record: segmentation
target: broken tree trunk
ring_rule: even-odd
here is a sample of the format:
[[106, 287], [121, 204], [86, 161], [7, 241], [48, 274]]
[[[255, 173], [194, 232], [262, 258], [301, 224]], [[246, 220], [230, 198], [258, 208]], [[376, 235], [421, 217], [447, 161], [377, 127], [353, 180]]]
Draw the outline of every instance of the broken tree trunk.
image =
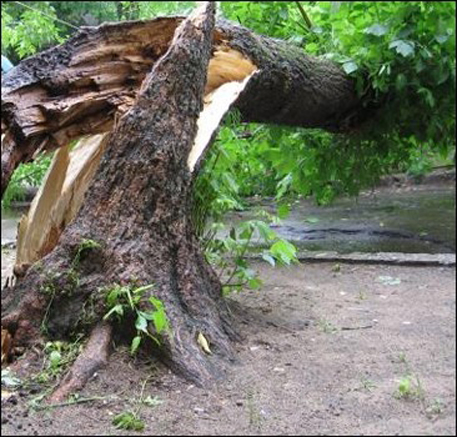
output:
[[[220, 116], [207, 134], [197, 121], [204, 117], [203, 97], [207, 79], [206, 74], [211, 52], [211, 40], [214, 10], [210, 4], [205, 11], [192, 16], [179, 27], [168, 51], [155, 65], [145, 81], [133, 107], [119, 122], [109, 139], [99, 170], [87, 194], [83, 207], [73, 222], [65, 229], [55, 250], [31, 267], [13, 290], [4, 290], [2, 327], [12, 333], [16, 345], [28, 344], [40, 338], [44, 330], [50, 337], [65, 338], [75, 332], [92, 328], [100, 330], [99, 324], [107, 310], [105, 304], [107, 292], [117, 284], [127, 286], [155, 284], [150, 293], [164, 303], [172, 332], [161, 337], [161, 345], [167, 361], [178, 371], [199, 384], [214, 378], [222, 367], [218, 361], [232, 358], [230, 340], [235, 338], [218, 279], [204, 258], [191, 226], [190, 204], [193, 175], [190, 169], [189, 157], [194, 146], [203, 150], [198, 141], [209, 141], [220, 120]], [[213, 355], [207, 355], [196, 340], [201, 333], [208, 341]], [[145, 312], [152, 307], [146, 298], [140, 305]], [[97, 242], [91, 248], [81, 251], [85, 241]], [[79, 360], [77, 375], [86, 375]], [[87, 359], [88, 368], [93, 368], [92, 360]], [[80, 386], [73, 382], [67, 386]]]
[[[19, 163], [31, 160], [41, 151], [58, 148], [83, 135], [111, 131], [116, 120], [132, 106], [142, 83], [154, 64], [167, 50], [182, 17], [167, 17], [154, 20], [104, 24], [98, 27], [85, 27], [65, 44], [48, 50], [24, 61], [2, 78], [2, 194], [12, 173]], [[331, 62], [306, 55], [302, 49], [278, 40], [254, 34], [245, 28], [221, 21], [216, 24], [212, 39], [211, 57], [205, 95], [227, 82], [242, 80], [255, 70], [259, 70], [234, 104], [241, 112], [243, 120], [306, 127], [318, 127], [337, 132], [346, 132], [358, 126], [370, 113], [366, 106], [357, 98], [353, 81], [336, 65]]]
[[[298, 49], [227, 23], [219, 23], [214, 31], [214, 6], [209, 4], [184, 21], [180, 18], [106, 25], [84, 30], [67, 43], [24, 62], [2, 80], [2, 190], [6, 186], [14, 168], [43, 150], [57, 148], [82, 135], [112, 131], [107, 136], [105, 153], [80, 211], [63, 232], [55, 248], [27, 271], [14, 288], [4, 290], [2, 296], [2, 327], [12, 334], [15, 345], [26, 345], [38, 341], [44, 333], [53, 338], [66, 338], [77, 332], [92, 332], [90, 339], [101, 338], [99, 355], [104, 358], [111, 331], [102, 320], [107, 311], [106, 295], [116, 284], [131, 287], [154, 284], [140, 305], [144, 312], [152, 307], [146, 297], [153, 295], [164, 303], [172, 331], [160, 338], [165, 359], [173, 368], [199, 384], [203, 384], [221, 373], [225, 361], [233, 359], [231, 340], [236, 338], [218, 278], [204, 259], [191, 223], [190, 206], [192, 185], [206, 151], [224, 114], [235, 104], [245, 120], [312, 127], [343, 131], [358, 123], [361, 104], [356, 97], [352, 81], [335, 65], [306, 56]], [[96, 341], [90, 340], [88, 350], [58, 392], [57, 398], [65, 397], [67, 387], [77, 387], [104, 359], [97, 359]], [[203, 336], [208, 341], [211, 354], [197, 340]], [[65, 176], [59, 183], [65, 187]]]

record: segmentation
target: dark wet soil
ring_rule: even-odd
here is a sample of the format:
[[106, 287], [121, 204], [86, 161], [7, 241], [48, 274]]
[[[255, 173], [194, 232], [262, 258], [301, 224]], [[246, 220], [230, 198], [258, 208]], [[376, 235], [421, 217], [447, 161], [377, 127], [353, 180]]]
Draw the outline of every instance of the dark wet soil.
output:
[[[238, 363], [230, 368], [226, 380], [209, 389], [200, 389], [176, 377], [150, 357], [140, 357], [132, 361], [125, 349], [117, 345], [107, 368], [99, 372], [79, 395], [80, 399], [99, 396], [104, 399], [41, 411], [26, 406], [38, 393], [39, 388], [16, 390], [16, 394], [2, 405], [2, 435], [284, 435], [455, 435], [455, 267], [414, 267], [319, 264], [302, 264], [287, 268], [274, 268], [257, 262], [254, 266], [266, 281], [263, 290], [244, 292], [230, 297], [237, 323], [244, 340], [236, 345]], [[143, 399], [150, 395], [153, 406], [143, 405], [139, 414], [146, 425], [143, 432], [117, 430], [111, 422], [116, 414], [136, 408], [144, 384]], [[410, 377], [409, 391], [400, 396], [398, 391], [404, 379]]]

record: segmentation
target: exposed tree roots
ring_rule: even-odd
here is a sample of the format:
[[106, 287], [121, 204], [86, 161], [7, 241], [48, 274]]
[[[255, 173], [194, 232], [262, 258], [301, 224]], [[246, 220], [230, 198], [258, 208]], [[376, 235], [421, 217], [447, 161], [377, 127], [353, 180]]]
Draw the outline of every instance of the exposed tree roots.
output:
[[83, 388], [86, 383], [94, 374], [98, 370], [106, 365], [108, 360], [110, 346], [112, 338], [112, 326], [105, 322], [97, 325], [93, 330], [89, 338], [84, 350], [75, 361], [71, 368], [62, 380], [59, 386], [49, 398], [49, 402], [55, 403], [64, 401], [68, 395]]

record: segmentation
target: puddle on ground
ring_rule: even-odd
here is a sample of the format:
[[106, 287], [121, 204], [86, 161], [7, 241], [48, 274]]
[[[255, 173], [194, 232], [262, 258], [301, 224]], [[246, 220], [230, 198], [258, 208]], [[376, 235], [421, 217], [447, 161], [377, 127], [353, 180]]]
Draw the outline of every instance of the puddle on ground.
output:
[[[401, 192], [381, 192], [374, 195], [365, 192], [358, 199], [342, 198], [337, 200], [330, 206], [317, 206], [309, 200], [301, 200], [293, 206], [289, 216], [273, 228], [280, 236], [289, 240], [302, 249], [317, 251], [335, 251], [340, 253], [363, 252], [444, 253], [455, 253], [455, 189], [447, 187], [442, 189]], [[255, 207], [245, 211], [232, 214], [226, 219], [228, 223], [253, 218]], [[263, 200], [257, 205], [272, 213], [275, 213], [275, 202]]]

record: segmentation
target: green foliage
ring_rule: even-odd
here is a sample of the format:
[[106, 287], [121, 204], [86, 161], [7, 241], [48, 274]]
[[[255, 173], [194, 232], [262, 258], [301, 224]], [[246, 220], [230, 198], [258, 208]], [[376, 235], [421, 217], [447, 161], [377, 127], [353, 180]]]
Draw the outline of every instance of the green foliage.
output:
[[324, 318], [320, 318], [318, 322], [319, 329], [324, 333], [329, 334], [334, 334], [338, 332], [338, 328], [331, 323], [331, 322]]
[[325, 34], [333, 31], [332, 47], [327, 47], [326, 56], [341, 63], [352, 62], [357, 66], [354, 77], [357, 81], [360, 94], [371, 87], [374, 93], [374, 99], [386, 100], [380, 115], [376, 121], [376, 128], [370, 138], [391, 141], [395, 147], [415, 148], [419, 143], [430, 144], [439, 152], [454, 144], [454, 119], [453, 114], [455, 102], [455, 2], [407, 2], [403, 3], [377, 2], [370, 4], [366, 2], [343, 2], [337, 11], [332, 12], [328, 4], [319, 5], [317, 17]]
[[423, 400], [425, 395], [420, 379], [416, 376], [414, 381], [413, 377], [409, 375], [405, 375], [407, 376], [402, 377], [398, 385], [396, 392], [394, 393], [394, 397], [399, 399], [412, 400], [414, 399]]
[[176, 2], [162, 2], [106, 1], [102, 2], [82, 1], [28, 1], [26, 2], [2, 2], [2, 53], [8, 53], [9, 57], [15, 61], [31, 55], [62, 42], [70, 37], [80, 26], [95, 25], [108, 21], [117, 21], [141, 19], [150, 19], [160, 15], [188, 14], [195, 5], [195, 2], [180, 1]]
[[123, 412], [119, 414], [114, 417], [112, 422], [115, 427], [119, 429], [132, 430], [137, 431], [141, 431], [145, 428], [145, 424], [141, 417], [141, 410], [143, 406], [154, 407], [163, 403], [157, 396], [152, 397], [149, 395], [146, 397], [144, 397], [144, 392], [146, 384], [148, 380], [147, 378], [143, 383], [138, 399], [134, 400], [134, 402], [137, 406], [132, 410]]
[[296, 259], [296, 250], [295, 246], [286, 240], [280, 239], [271, 246], [270, 251], [271, 255], [276, 259], [280, 261], [284, 264], [288, 265]]
[[[255, 271], [250, 268], [247, 256], [255, 239], [270, 247], [261, 251], [262, 258], [273, 266], [277, 263], [287, 265], [297, 261], [296, 256], [296, 249], [291, 243], [279, 238], [266, 221], [254, 219], [245, 221], [236, 226], [231, 226], [228, 235], [224, 236], [221, 231], [227, 227], [221, 223], [213, 223], [209, 229], [208, 234], [204, 236], [205, 255], [209, 263], [217, 269], [222, 282], [224, 294], [234, 291], [240, 291], [247, 286], [252, 289], [256, 289], [261, 286], [262, 282]], [[219, 231], [222, 235], [217, 235], [215, 231]]]
[[79, 337], [73, 342], [69, 342], [57, 341], [47, 342], [44, 348], [45, 357], [42, 369], [34, 379], [41, 383], [46, 383], [54, 379], [63, 373], [63, 372], [77, 357], [81, 351], [82, 346], [81, 343], [81, 337]]
[[72, 263], [72, 268], [75, 269], [79, 266], [81, 259], [82, 254], [87, 251], [97, 249], [101, 247], [100, 243], [90, 239], [85, 239], [83, 240], [82, 240], [78, 247], [77, 251]]
[[[239, 114], [234, 110], [228, 116], [218, 138], [209, 155], [195, 183], [192, 216], [197, 233], [200, 238], [207, 259], [219, 272], [224, 294], [234, 291], [240, 291], [246, 286], [255, 289], [259, 288], [262, 282], [255, 271], [250, 267], [246, 257], [254, 241], [268, 247], [262, 253], [262, 258], [274, 266], [276, 262], [287, 265], [296, 261], [296, 249], [292, 244], [280, 239], [270, 227], [271, 223], [277, 223], [276, 217], [261, 210], [257, 211], [258, 218], [239, 223], [228, 228], [222, 221], [229, 211], [245, 209], [246, 205], [246, 196], [267, 190], [275, 191], [275, 180], [270, 181], [270, 186], [265, 188], [263, 184], [268, 184], [268, 178], [265, 178], [268, 163], [260, 158], [264, 144], [260, 141], [246, 142], [245, 137], [256, 137], [258, 133], [239, 129]], [[281, 210], [282, 218], [288, 214], [288, 207], [284, 204]]]
[[35, 187], [40, 185], [49, 167], [52, 158], [48, 155], [42, 155], [33, 162], [19, 165], [19, 166], [13, 174], [11, 178], [8, 186], [2, 198], [2, 210], [10, 207], [12, 201], [22, 201], [25, 199], [27, 186], [31, 186]]
[[121, 429], [136, 431], [142, 431], [145, 426], [144, 422], [137, 413], [128, 411], [130, 412], [123, 412], [115, 416], [112, 421], [113, 424], [116, 428]]
[[221, 2], [220, 6], [225, 17], [238, 22], [244, 26], [262, 34], [268, 35], [283, 39], [295, 45], [302, 46], [305, 40], [305, 35], [308, 30], [297, 6], [294, 2], [270, 1], [262, 2]]
[[11, 51], [15, 54], [14, 59], [25, 57], [56, 44], [63, 42], [56, 20], [57, 16], [56, 11], [50, 1], [34, 1], [32, 2], [27, 2], [27, 7], [21, 5], [17, 2], [2, 2], [2, 52]]
[[373, 185], [382, 175], [396, 171], [408, 171], [413, 174], [426, 172], [436, 157], [446, 158], [455, 146], [455, 2], [303, 2], [303, 7], [312, 24], [310, 29], [295, 2], [223, 2], [222, 8], [226, 16], [258, 32], [285, 39], [304, 48], [307, 53], [327, 58], [339, 63], [344, 70], [354, 78], [361, 97], [380, 107], [373, 121], [361, 131], [348, 136], [339, 136], [318, 131], [277, 128], [263, 128], [268, 145], [266, 149], [267, 165], [275, 175], [279, 197], [289, 194], [313, 195], [318, 203], [327, 204], [340, 194], [356, 195], [361, 188]]
[[[144, 294], [155, 286], [151, 284], [145, 286], [137, 287], [116, 285], [106, 292], [106, 303], [109, 310], [104, 316], [104, 320], [115, 318], [119, 321], [126, 316], [131, 315], [135, 316], [135, 327], [137, 331], [137, 335], [133, 338], [131, 345], [131, 353], [133, 354], [137, 351], [144, 336], [147, 336], [160, 346], [160, 342], [157, 336], [170, 331], [170, 325], [162, 301], [151, 295], [147, 299], [148, 304], [152, 307], [149, 311], [145, 311], [140, 308], [140, 304], [144, 299]], [[149, 331], [151, 321], [156, 335], [152, 335]]]

